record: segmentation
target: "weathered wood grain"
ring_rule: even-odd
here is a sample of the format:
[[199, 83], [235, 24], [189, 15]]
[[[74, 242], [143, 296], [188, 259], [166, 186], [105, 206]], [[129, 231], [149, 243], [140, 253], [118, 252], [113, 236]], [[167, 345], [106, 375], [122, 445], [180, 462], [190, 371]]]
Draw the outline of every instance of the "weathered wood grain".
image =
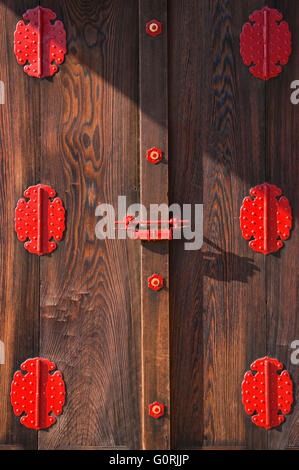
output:
[[39, 432], [39, 449], [93, 446], [138, 448], [140, 444], [140, 325], [139, 246], [130, 241], [116, 240], [99, 241], [95, 235], [95, 210], [99, 203], [110, 203], [117, 207], [117, 195], [127, 195], [129, 204], [138, 200], [138, 9], [135, 1], [96, 1], [70, 0], [65, 2], [42, 1], [43, 6], [51, 7], [63, 21], [67, 31], [68, 51], [65, 62], [53, 80], [44, 80], [41, 85], [41, 151], [42, 157], [41, 180], [56, 189], [67, 210], [67, 225], [65, 237], [54, 254], [41, 260], [41, 331], [40, 346], [42, 355], [54, 361], [63, 373], [67, 388], [67, 402], [57, 424], [45, 432]]
[[[290, 104], [290, 83], [298, 78], [299, 7], [294, 0], [269, 0], [268, 6], [281, 10], [293, 33], [293, 54], [282, 74], [266, 83], [252, 76], [239, 55], [239, 34], [251, 11], [264, 7], [263, 0], [65, 0], [44, 0], [37, 3], [55, 10], [67, 29], [68, 55], [52, 79], [38, 80], [28, 77], [16, 61], [13, 51], [13, 32], [24, 11], [37, 5], [29, 1], [1, 0], [0, 13], [3, 25], [0, 35], [0, 78], [5, 84], [5, 104], [0, 106], [0, 224], [1, 295], [0, 339], [5, 345], [5, 364], [0, 366], [0, 449], [131, 449], [135, 448], [234, 449], [293, 449], [299, 447], [298, 404], [280, 428], [268, 432], [252, 424], [241, 404], [241, 382], [252, 361], [267, 354], [283, 361], [296, 385], [299, 380], [298, 365], [290, 364], [291, 342], [299, 338], [296, 254], [298, 249], [297, 221], [298, 215], [298, 106]], [[168, 203], [168, 163], [170, 203], [204, 203], [204, 244], [200, 252], [185, 251], [183, 240], [151, 245], [121, 240], [99, 241], [95, 236], [95, 208], [102, 202], [117, 204], [117, 195], [126, 195], [129, 202]], [[67, 388], [67, 403], [55, 426], [39, 433], [22, 426], [10, 407], [9, 394], [13, 373], [27, 357], [39, 355], [51, 359], [63, 373]], [[293, 208], [294, 230], [280, 253], [265, 257], [250, 250], [239, 229], [239, 207], [251, 187], [266, 180], [281, 187]], [[14, 232], [14, 209], [25, 188], [39, 182], [53, 186], [67, 209], [67, 230], [55, 253], [41, 259], [25, 251]], [[145, 35], [145, 23], [154, 17], [163, 23], [163, 35], [157, 39]], [[157, 294], [147, 288], [147, 279], [154, 271], [163, 276], [167, 287]], [[148, 404], [156, 399], [166, 405], [166, 415], [158, 421], [148, 416]], [[164, 151], [163, 162], [155, 167], [145, 160], [146, 150], [155, 145]], [[167, 145], [169, 105], [169, 153]], [[171, 373], [171, 398], [169, 378], [169, 362]], [[171, 318], [169, 332], [169, 297]]]
[[242, 238], [239, 226], [239, 212], [242, 201], [253, 185], [264, 180], [265, 172], [265, 84], [254, 78], [243, 64], [239, 51], [239, 35], [243, 24], [252, 10], [263, 6], [262, 1], [189, 1], [175, 0], [169, 6], [169, 129], [170, 203], [204, 203], [204, 245], [199, 252], [185, 252], [181, 241], [172, 244], [170, 250], [171, 348], [171, 367], [172, 425], [172, 448], [197, 447], [231, 447], [264, 448], [266, 444], [265, 432], [253, 425], [243, 409], [241, 401], [241, 384], [243, 376], [253, 360], [265, 353], [266, 325], [264, 257], [250, 250], [248, 243]]
[[[168, 260], [169, 244], [167, 240], [160, 242], [144, 242], [141, 247], [142, 353], [142, 381], [143, 385], [142, 402], [142, 449], [168, 449], [170, 445], [170, 386], [169, 363], [169, 297]], [[141, 202], [149, 212], [150, 204], [168, 204], [168, 143], [167, 88], [167, 0], [139, 0], [139, 50], [140, 72], [140, 193]], [[163, 151], [163, 161], [156, 165], [146, 161], [146, 151], [154, 146]], [[160, 291], [156, 292], [148, 288], [147, 281], [152, 274], [157, 274], [163, 277], [166, 286]], [[155, 18], [162, 23], [162, 35], [155, 37], [146, 34], [146, 23]], [[165, 415], [157, 420], [149, 415], [149, 404], [157, 401], [165, 405]], [[147, 220], [151, 219], [148, 212]]]
[[0, 190], [1, 194], [0, 215], [1, 234], [0, 239], [0, 257], [1, 263], [0, 276], [1, 296], [0, 319], [0, 339], [5, 344], [5, 364], [0, 366], [0, 444], [18, 448], [31, 449], [36, 447], [37, 439], [36, 431], [25, 429], [14, 414], [10, 402], [10, 387], [14, 371], [19, 368], [22, 362], [38, 353], [39, 317], [39, 258], [27, 252], [17, 238], [14, 228], [14, 212], [18, 199], [22, 196], [25, 189], [39, 180], [39, 137], [40, 133], [39, 112], [39, 83], [26, 75], [16, 61], [13, 44], [15, 27], [22, 14], [33, 3], [28, 1], [11, 1], [0, 1], [0, 14], [2, 25], [0, 35], [0, 79], [5, 83], [5, 104], [0, 105]]
[[290, 98], [292, 90], [290, 89], [291, 81], [299, 79], [299, 66], [298, 62], [299, 48], [299, 4], [290, 0], [269, 1], [269, 7], [277, 8], [283, 14], [284, 18], [289, 24], [292, 35], [292, 47], [293, 51], [288, 64], [284, 66], [281, 74], [276, 78], [266, 83], [266, 122], [267, 136], [266, 159], [266, 180], [282, 189], [283, 193], [289, 200], [292, 208], [294, 220], [291, 238], [284, 242], [285, 246], [276, 254], [267, 256], [266, 261], [267, 339], [267, 352], [272, 357], [277, 357], [284, 365], [290, 373], [295, 385], [295, 402], [292, 413], [286, 417], [285, 422], [279, 427], [268, 432], [268, 448], [273, 449], [282, 449], [299, 446], [299, 417], [298, 400], [299, 366], [291, 363], [291, 343], [299, 338], [298, 297], [298, 273], [299, 237], [298, 233], [299, 199], [298, 174], [299, 166], [299, 138], [298, 134], [299, 112], [299, 106], [291, 103]]

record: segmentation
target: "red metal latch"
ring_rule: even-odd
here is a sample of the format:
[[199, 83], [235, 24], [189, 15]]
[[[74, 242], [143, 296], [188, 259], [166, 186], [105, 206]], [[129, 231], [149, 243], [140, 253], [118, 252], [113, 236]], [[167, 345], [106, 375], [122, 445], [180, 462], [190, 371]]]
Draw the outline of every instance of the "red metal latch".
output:
[[24, 71], [30, 76], [41, 78], [52, 76], [58, 69], [57, 65], [53, 64], [54, 60], [57, 64], [61, 64], [67, 51], [66, 44], [66, 33], [62, 21], [50, 22], [56, 19], [56, 13], [49, 9], [38, 6], [36, 8], [28, 10], [22, 15], [24, 20], [18, 21], [14, 37], [14, 51], [19, 64], [24, 65]]
[[265, 183], [251, 189], [250, 194], [255, 198], [246, 197], [241, 208], [240, 223], [243, 237], [247, 240], [254, 238], [254, 240], [250, 241], [249, 246], [255, 251], [267, 254], [278, 251], [283, 246], [283, 242], [277, 239], [280, 237], [283, 241], [289, 238], [292, 225], [292, 213], [287, 197], [281, 197], [278, 201], [277, 197], [281, 195], [282, 191], [276, 186]]
[[28, 202], [24, 199], [20, 199], [15, 210], [15, 228], [19, 240], [25, 242], [24, 247], [31, 253], [42, 255], [49, 253], [56, 249], [56, 241], [61, 240], [65, 227], [65, 211], [61, 199], [57, 198], [53, 199], [56, 193], [51, 187], [40, 184], [30, 187], [24, 192], [24, 197], [29, 198]]
[[250, 72], [256, 77], [267, 80], [278, 75], [282, 70], [281, 65], [287, 64], [291, 51], [292, 46], [291, 41], [291, 34], [287, 21], [282, 21], [283, 15], [275, 9], [265, 7], [261, 10], [254, 11], [249, 18], [252, 23], [245, 23], [240, 36], [240, 52], [245, 65], [250, 66]]
[[252, 421], [258, 426], [268, 429], [279, 426], [284, 420], [284, 416], [278, 412], [280, 411], [285, 414], [290, 413], [293, 400], [293, 385], [288, 372], [285, 369], [280, 375], [276, 372], [283, 369], [283, 365], [276, 359], [267, 357], [257, 360], [251, 365], [251, 369], [257, 372], [254, 376], [251, 371], [246, 372], [242, 386], [242, 400], [247, 414], [252, 415], [256, 410], [257, 414], [252, 417]]
[[20, 422], [29, 428], [38, 429], [48, 428], [56, 422], [56, 418], [48, 413], [53, 413], [60, 416], [65, 400], [65, 385], [60, 371], [56, 371], [54, 374], [50, 374], [57, 366], [53, 363], [46, 359], [36, 358], [25, 360], [21, 367], [21, 371], [28, 371], [24, 376], [20, 370], [15, 373], [11, 387], [11, 402], [15, 414], [19, 416], [25, 413], [25, 415], [21, 417]]
[[[182, 229], [188, 226], [183, 224], [189, 224], [190, 222], [185, 220], [181, 220], [175, 217], [167, 221], [136, 221], [133, 216], [128, 216], [122, 221], [116, 221], [115, 224], [119, 226], [123, 225], [125, 227], [120, 227], [119, 230], [126, 230], [128, 234], [129, 238], [136, 240], [156, 241], [161, 240], [172, 240], [173, 236], [173, 231]], [[159, 228], [147, 228], [147, 226], [155, 225], [157, 225], [155, 226]], [[163, 229], [162, 226], [167, 226]]]

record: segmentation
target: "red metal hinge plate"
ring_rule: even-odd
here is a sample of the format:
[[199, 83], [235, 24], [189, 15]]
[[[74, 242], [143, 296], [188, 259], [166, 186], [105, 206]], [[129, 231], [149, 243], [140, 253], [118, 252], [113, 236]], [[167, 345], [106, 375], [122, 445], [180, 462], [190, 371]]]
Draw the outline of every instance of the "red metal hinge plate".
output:
[[65, 229], [65, 211], [61, 199], [57, 198], [53, 199], [56, 193], [51, 187], [40, 184], [30, 187], [24, 192], [24, 197], [29, 198], [28, 202], [24, 199], [20, 199], [15, 210], [15, 228], [19, 240], [25, 242], [24, 247], [31, 253], [42, 255], [50, 253], [57, 248], [56, 242], [61, 240]]
[[282, 193], [281, 189], [267, 183], [251, 188], [250, 193], [254, 198], [246, 197], [241, 208], [240, 223], [243, 237], [247, 240], [255, 239], [249, 242], [249, 246], [255, 251], [265, 254], [276, 252], [283, 246], [283, 242], [277, 238], [279, 237], [283, 240], [287, 240], [290, 235], [290, 231], [292, 227], [292, 214], [288, 199], [284, 197], [277, 199]]
[[278, 76], [282, 70], [281, 65], [287, 64], [292, 50], [291, 35], [287, 21], [282, 21], [283, 15], [275, 9], [264, 7], [263, 9], [254, 11], [249, 18], [252, 23], [245, 23], [240, 36], [240, 52], [245, 65], [250, 66], [250, 72], [256, 77], [266, 80]]
[[[20, 422], [28, 428], [37, 429], [42, 429], [47, 428], [56, 422], [56, 418], [48, 413], [53, 413], [57, 416], [61, 414], [63, 406], [65, 402], [65, 385], [60, 371], [57, 371], [53, 374], [49, 373], [56, 369], [56, 365], [48, 360], [39, 358], [33, 358], [25, 361], [21, 366], [21, 371], [15, 372], [11, 388], [11, 402], [15, 415], [19, 416], [25, 413], [25, 415], [21, 417]], [[27, 371], [27, 374], [23, 375], [22, 371]]]
[[293, 385], [288, 372], [285, 370], [279, 375], [277, 371], [282, 370], [283, 366], [278, 360], [267, 357], [256, 360], [251, 366], [252, 371], [258, 372], [254, 375], [251, 371], [246, 372], [242, 386], [242, 401], [247, 414], [252, 415], [256, 410], [257, 414], [252, 417], [252, 422], [259, 426], [269, 429], [279, 426], [284, 420], [284, 416], [278, 412], [280, 411], [285, 414], [290, 413], [293, 400]]
[[[24, 20], [18, 21], [14, 37], [14, 50], [18, 63], [24, 66], [24, 71], [30, 76], [40, 78], [51, 76], [57, 72], [58, 68], [57, 64], [61, 64], [67, 51], [66, 44], [66, 34], [62, 21], [50, 22], [56, 19], [56, 13], [49, 9], [40, 6], [26, 11], [23, 15]], [[57, 63], [53, 64], [54, 60]]]

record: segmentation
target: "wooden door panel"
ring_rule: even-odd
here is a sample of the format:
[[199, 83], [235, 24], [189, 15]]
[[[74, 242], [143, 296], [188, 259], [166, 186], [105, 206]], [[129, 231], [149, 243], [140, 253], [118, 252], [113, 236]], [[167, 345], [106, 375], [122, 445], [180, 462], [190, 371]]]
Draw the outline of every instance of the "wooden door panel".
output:
[[0, 174], [1, 202], [0, 220], [1, 224], [0, 250], [1, 268], [0, 272], [1, 292], [0, 327], [0, 339], [5, 345], [5, 364], [0, 364], [0, 441], [4, 448], [31, 448], [36, 446], [37, 440], [36, 433], [25, 428], [13, 414], [9, 398], [11, 382], [14, 372], [24, 360], [37, 354], [38, 350], [39, 320], [39, 257], [32, 256], [17, 239], [14, 229], [14, 212], [18, 199], [22, 197], [24, 190], [39, 178], [39, 148], [40, 120], [39, 109], [40, 105], [39, 84], [29, 80], [15, 59], [13, 42], [16, 19], [21, 17], [22, 12], [28, 8], [31, 1], [12, 1], [0, 2], [0, 15], [3, 22], [0, 33], [0, 59], [1, 67], [0, 78], [5, 84], [5, 104], [0, 105], [0, 148], [1, 170]]

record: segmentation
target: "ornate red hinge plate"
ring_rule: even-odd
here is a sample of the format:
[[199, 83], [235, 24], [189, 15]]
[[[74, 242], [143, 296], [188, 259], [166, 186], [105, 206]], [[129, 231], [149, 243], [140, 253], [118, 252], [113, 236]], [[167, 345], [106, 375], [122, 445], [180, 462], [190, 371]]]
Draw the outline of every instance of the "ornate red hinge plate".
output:
[[287, 21], [282, 21], [283, 15], [275, 9], [265, 7], [261, 10], [257, 10], [252, 13], [249, 18], [252, 23], [245, 23], [240, 36], [240, 51], [245, 65], [249, 66], [252, 65], [249, 70], [256, 77], [267, 80], [278, 75], [282, 70], [281, 65], [287, 64], [292, 50], [291, 35]]
[[[172, 240], [173, 236], [173, 231], [181, 230], [186, 227], [190, 222], [185, 220], [181, 220], [175, 217], [167, 221], [136, 221], [133, 216], [128, 216], [122, 221], [116, 221], [115, 224], [119, 226], [123, 225], [125, 227], [119, 227], [119, 230], [126, 230], [130, 239], [137, 240], [153, 241], [164, 240]], [[143, 227], [150, 226], [154, 225], [159, 228], [141, 228]], [[161, 228], [164, 224], [165, 228]]]
[[283, 242], [277, 238], [279, 237], [283, 240], [287, 240], [290, 235], [290, 231], [292, 227], [292, 213], [287, 197], [276, 198], [282, 194], [281, 188], [265, 183], [251, 189], [250, 194], [255, 198], [246, 197], [241, 208], [240, 223], [243, 237], [247, 240], [254, 238], [254, 240], [250, 241], [249, 246], [255, 251], [265, 254], [276, 252], [283, 246]]
[[242, 386], [242, 401], [247, 414], [252, 415], [256, 410], [257, 414], [252, 417], [252, 421], [258, 426], [264, 427], [268, 429], [278, 426], [284, 421], [284, 416], [278, 412], [280, 411], [285, 414], [290, 413], [293, 400], [293, 385], [288, 372], [285, 370], [279, 375], [277, 371], [282, 370], [283, 366], [278, 360], [267, 357], [257, 360], [251, 365], [251, 369], [257, 372], [254, 376], [251, 371], [246, 372]]
[[[39, 78], [51, 76], [58, 70], [57, 64], [61, 64], [67, 51], [66, 44], [66, 34], [62, 21], [57, 21], [53, 23], [51, 21], [56, 19], [56, 13], [49, 9], [38, 6], [38, 7], [26, 11], [23, 15], [24, 20], [18, 21], [14, 37], [14, 50], [18, 63], [24, 66], [24, 70], [28, 75]], [[56, 64], [52, 64], [55, 60]]]
[[51, 187], [40, 184], [30, 187], [24, 192], [24, 197], [29, 198], [28, 202], [24, 199], [20, 199], [15, 210], [15, 228], [19, 240], [25, 242], [24, 247], [31, 253], [42, 255], [49, 253], [56, 249], [56, 241], [61, 240], [65, 227], [65, 211], [61, 199], [57, 198], [53, 199], [56, 193]]
[[11, 388], [11, 402], [15, 414], [19, 416], [25, 413], [25, 415], [21, 417], [20, 422], [29, 428], [38, 429], [42, 429], [47, 428], [56, 422], [56, 418], [48, 413], [53, 413], [60, 416], [65, 400], [65, 385], [60, 371], [56, 371], [54, 374], [50, 374], [57, 366], [53, 363], [46, 359], [35, 358], [26, 360], [21, 366], [21, 371], [28, 371], [25, 375], [20, 371], [15, 372]]

